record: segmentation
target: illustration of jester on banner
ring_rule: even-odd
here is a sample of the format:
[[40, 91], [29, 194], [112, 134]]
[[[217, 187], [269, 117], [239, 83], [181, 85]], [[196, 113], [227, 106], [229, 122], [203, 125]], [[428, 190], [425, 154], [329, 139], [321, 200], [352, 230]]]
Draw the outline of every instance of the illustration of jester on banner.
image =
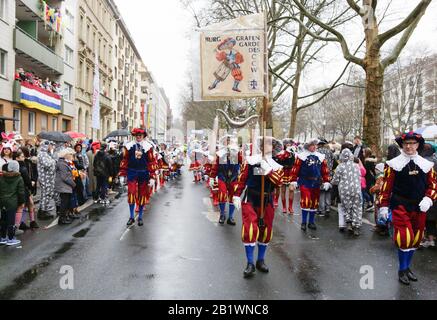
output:
[[266, 67], [264, 25], [264, 14], [257, 14], [255, 15], [245, 16], [223, 23], [212, 25], [200, 30], [200, 76], [201, 100], [219, 100], [222, 98], [229, 98], [236, 99], [265, 96], [266, 92], [265, 87]]

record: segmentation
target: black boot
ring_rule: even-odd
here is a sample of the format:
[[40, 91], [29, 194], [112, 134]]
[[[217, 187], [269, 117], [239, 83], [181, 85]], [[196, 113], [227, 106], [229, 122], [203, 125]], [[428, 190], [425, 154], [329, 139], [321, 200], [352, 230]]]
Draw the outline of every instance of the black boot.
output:
[[309, 223], [308, 226], [309, 229], [313, 230], [317, 230], [317, 228], [315, 224], [313, 223]]
[[398, 273], [399, 277], [399, 281], [403, 284], [405, 285], [409, 285], [410, 283], [407, 273], [407, 271], [399, 271]]
[[140, 227], [144, 225], [144, 223], [142, 219], [138, 219], [138, 226], [140, 226]]
[[62, 212], [61, 211], [58, 223], [60, 225], [65, 225], [72, 224], [73, 220], [68, 216], [68, 212], [66, 211]]
[[353, 233], [354, 230], [353, 229], [352, 222], [347, 222], [347, 229], [349, 233]]
[[255, 270], [255, 266], [253, 264], [249, 263], [248, 262], [246, 269], [244, 271], [244, 278], [248, 278], [253, 276], [253, 274], [254, 276], [256, 272]]
[[220, 225], [224, 225], [225, 221], [225, 216], [224, 215], [220, 215], [219, 223]]
[[353, 235], [357, 237], [360, 236], [360, 228], [355, 227], [353, 233]]
[[19, 227], [19, 230], [26, 231], [30, 229], [30, 227], [28, 226], [23, 222], [22, 221]]
[[307, 227], [306, 223], [302, 223], [301, 226], [301, 230], [305, 232], [307, 231]]
[[408, 268], [407, 271], [406, 269], [408, 279], [414, 282], [417, 282], [418, 280], [418, 279], [414, 273]]
[[39, 226], [36, 221], [32, 221], [30, 224], [30, 228], [33, 229], [38, 229], [39, 227]]
[[230, 218], [227, 219], [227, 224], [230, 225], [235, 226], [236, 224], [235, 220]]
[[135, 224], [135, 219], [130, 218], [127, 223], [127, 226], [131, 226]]
[[265, 263], [265, 261], [264, 260], [260, 260], [256, 262], [256, 269], [260, 271], [260, 272], [267, 273], [269, 272], [269, 269]]

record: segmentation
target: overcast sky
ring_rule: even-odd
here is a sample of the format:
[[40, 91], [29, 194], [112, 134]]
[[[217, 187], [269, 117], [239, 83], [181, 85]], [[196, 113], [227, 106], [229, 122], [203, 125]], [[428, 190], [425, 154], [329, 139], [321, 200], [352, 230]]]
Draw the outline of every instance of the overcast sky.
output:
[[[118, 7], [128, 27], [136, 45], [148, 69], [152, 71], [160, 86], [164, 88], [170, 100], [172, 108], [176, 116], [180, 115], [179, 93], [184, 87], [187, 81], [187, 73], [190, 66], [189, 58], [190, 44], [189, 35], [193, 26], [193, 19], [189, 12], [182, 7], [179, 0], [115, 0]], [[405, 54], [413, 54], [420, 51], [424, 48], [429, 52], [433, 53], [437, 52], [437, 1], [433, 1], [405, 49]], [[331, 63], [314, 67], [318, 80], [322, 71], [324, 75], [321, 85], [329, 83], [330, 77], [334, 79], [340, 72], [339, 68], [345, 63], [341, 56], [341, 51], [333, 47], [327, 51], [327, 60]], [[380, 27], [382, 31], [393, 25], [408, 14], [419, 1], [415, 0], [392, 0], [393, 7], [390, 14], [387, 18], [385, 24]], [[360, 26], [360, 20], [356, 20], [352, 25], [359, 33], [347, 35], [352, 52], [355, 43], [359, 43], [362, 38], [362, 26]], [[390, 0], [380, 0], [378, 7], [383, 8]], [[307, 74], [306, 78], [312, 78], [311, 74]], [[313, 79], [310, 84], [315, 84]]]

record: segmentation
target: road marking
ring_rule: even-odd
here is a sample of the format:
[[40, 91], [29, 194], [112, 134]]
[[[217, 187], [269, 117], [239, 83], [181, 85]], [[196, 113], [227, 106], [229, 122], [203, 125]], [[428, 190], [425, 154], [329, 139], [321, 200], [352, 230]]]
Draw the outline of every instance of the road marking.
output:
[[57, 225], [58, 225], [59, 217], [54, 220], [53, 221], [50, 225], [44, 228], [46, 230], [47, 230]]
[[122, 241], [129, 231], [134, 227], [136, 222], [137, 222], [138, 215], [136, 215], [135, 218], [135, 223], [132, 225], [128, 227], [127, 228], [123, 233], [120, 239], [120, 241]]

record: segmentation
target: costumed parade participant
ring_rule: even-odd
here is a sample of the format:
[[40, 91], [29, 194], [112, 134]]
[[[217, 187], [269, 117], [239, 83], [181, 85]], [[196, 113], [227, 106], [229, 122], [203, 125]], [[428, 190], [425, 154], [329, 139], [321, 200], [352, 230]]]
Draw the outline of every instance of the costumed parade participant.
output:
[[135, 140], [130, 142], [125, 145], [123, 153], [123, 159], [121, 163], [119, 177], [127, 177], [128, 191], [128, 201], [130, 209], [130, 217], [127, 225], [130, 226], [135, 223], [135, 207], [136, 201], [139, 205], [139, 210], [138, 225], [143, 227], [143, 215], [144, 207], [146, 203], [147, 191], [148, 186], [154, 186], [155, 182], [155, 171], [157, 166], [153, 151], [153, 146], [144, 139], [147, 135], [145, 129], [137, 128], [132, 131], [132, 134], [135, 138]]
[[50, 201], [55, 199], [55, 190], [56, 161], [53, 156], [53, 152], [55, 145], [55, 143], [48, 141], [44, 141], [41, 145], [40, 149], [38, 153], [37, 169], [38, 173], [38, 180], [41, 187], [41, 194], [40, 207], [37, 215], [38, 219], [43, 220], [48, 220], [54, 217], [49, 213], [50, 209]]
[[164, 142], [160, 144], [160, 149], [158, 163], [159, 168], [160, 172], [160, 184], [162, 188], [168, 180], [170, 175], [169, 152], [168, 154], [167, 146]]
[[[220, 215], [219, 224], [223, 225], [225, 221], [230, 225], [235, 226], [236, 224], [234, 216], [235, 207], [232, 200], [240, 171], [240, 165], [242, 162], [242, 153], [241, 153], [235, 136], [226, 136], [226, 145], [222, 146], [216, 153], [216, 159], [211, 171], [210, 184], [212, 190], [215, 186], [215, 180], [217, 177], [218, 187], [218, 199], [220, 211]], [[227, 221], [225, 211], [227, 202], [229, 202], [229, 215]]]
[[[268, 245], [272, 239], [273, 231], [274, 210], [273, 205], [275, 188], [280, 187], [282, 183], [283, 175], [282, 167], [272, 159], [272, 141], [280, 142], [270, 137], [266, 137], [265, 142], [265, 154], [264, 159], [260, 153], [256, 152], [257, 147], [252, 147], [251, 155], [246, 158], [241, 170], [236, 186], [237, 186], [233, 199], [235, 207], [242, 210], [242, 239], [245, 249], [247, 261], [247, 266], [244, 272], [244, 277], [247, 278], [254, 275], [256, 269], [264, 273], [270, 272], [265, 262], [265, 257]], [[258, 242], [258, 257], [255, 265], [254, 255], [255, 247]], [[264, 175], [264, 188], [263, 203], [261, 203], [262, 181]], [[264, 208], [264, 217], [261, 216], [261, 204]]]
[[200, 162], [203, 156], [203, 152], [198, 144], [194, 144], [194, 149], [193, 149], [189, 152], [190, 156], [191, 163], [190, 166], [189, 171], [193, 172], [194, 180], [192, 182], [197, 183], [201, 182], [202, 178], [202, 167], [201, 162]]
[[387, 221], [390, 209], [392, 213], [392, 223], [394, 227], [393, 239], [398, 248], [399, 268], [398, 276], [399, 280], [402, 284], [409, 285], [411, 281], [418, 281], [417, 277], [410, 269], [411, 263], [414, 253], [418, 248], [424, 236], [424, 232], [426, 221], [426, 213], [437, 199], [437, 179], [433, 163], [425, 159], [418, 154], [423, 148], [425, 142], [422, 136], [413, 132], [409, 132], [397, 138], [396, 141], [402, 149], [401, 155], [387, 162], [385, 166], [384, 183], [379, 198], [379, 219]]
[[301, 199], [300, 204], [302, 211], [302, 219], [301, 230], [306, 231], [307, 227], [312, 230], [316, 230], [315, 215], [319, 206], [319, 201], [321, 186], [324, 190], [328, 190], [332, 187], [329, 181], [329, 172], [326, 160], [323, 154], [316, 152], [318, 140], [314, 140], [304, 145], [305, 151], [297, 155], [295, 163], [292, 170], [291, 177], [290, 190], [293, 191], [299, 186], [301, 194]]
[[281, 196], [283, 212], [285, 215], [287, 212], [290, 214], [294, 214], [293, 207], [294, 191], [289, 190], [288, 205], [288, 211], [287, 209], [287, 205], [286, 192], [291, 182], [291, 173], [295, 160], [295, 153], [293, 140], [289, 139], [284, 139], [283, 141], [284, 149], [275, 157], [275, 161], [279, 163], [283, 168], [284, 174], [281, 188], [276, 188], [275, 201], [275, 208], [276, 206], [280, 195]]

